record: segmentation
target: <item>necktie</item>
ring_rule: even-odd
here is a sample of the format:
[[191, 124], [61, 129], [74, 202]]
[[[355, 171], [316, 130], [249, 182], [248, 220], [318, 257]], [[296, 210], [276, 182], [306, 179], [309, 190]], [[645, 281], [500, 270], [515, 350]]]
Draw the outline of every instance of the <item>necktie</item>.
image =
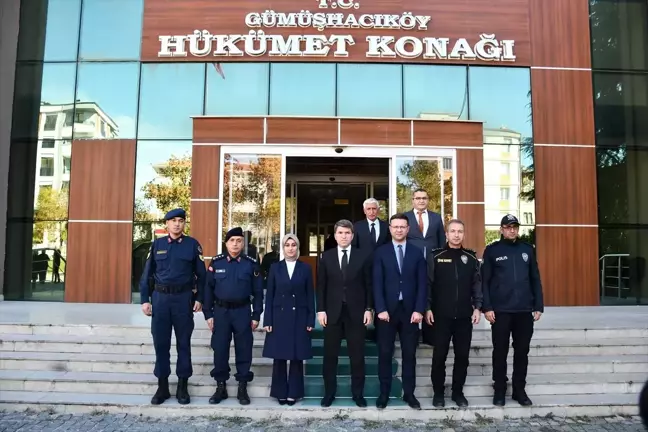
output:
[[424, 223], [422, 217], [423, 212], [419, 210], [418, 215], [418, 222], [419, 228], [422, 234], [425, 235], [424, 228]]
[[[398, 245], [398, 261], [399, 269], [402, 275], [402, 269], [403, 265], [404, 257], [402, 246], [403, 245]], [[399, 293], [399, 301], [403, 299], [402, 295], [402, 291], [400, 292]]]
[[371, 239], [373, 244], [375, 245], [377, 241], [376, 236], [375, 226], [375, 222], [373, 222], [372, 224], [371, 222], [370, 235]]
[[348, 265], [348, 259], [347, 250], [345, 249], [342, 250], [343, 254], [341, 264], [341, 269], [344, 279], [346, 279], [346, 273]]

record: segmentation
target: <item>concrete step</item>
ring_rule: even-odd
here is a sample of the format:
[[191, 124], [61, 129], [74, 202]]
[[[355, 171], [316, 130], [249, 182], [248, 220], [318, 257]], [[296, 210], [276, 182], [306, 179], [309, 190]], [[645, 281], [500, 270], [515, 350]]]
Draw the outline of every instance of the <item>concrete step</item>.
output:
[[[11, 370], [1, 370], [0, 375], [0, 386], [4, 391], [64, 392], [69, 393], [107, 393], [152, 395], [157, 387], [157, 381], [151, 374], [117, 373], [37, 371]], [[598, 375], [576, 374], [528, 374], [526, 390], [531, 397], [537, 395], [631, 393], [637, 395], [641, 390], [646, 378], [646, 374], [602, 374]], [[464, 392], [467, 397], [492, 395], [491, 377], [486, 376], [472, 376], [467, 379]], [[210, 376], [196, 375], [190, 379], [190, 394], [196, 396], [211, 396], [215, 389], [215, 382]], [[255, 377], [248, 387], [250, 397], [269, 397], [271, 380], [267, 377]], [[323, 383], [321, 377], [306, 377], [306, 396], [321, 396], [323, 392]], [[429, 379], [418, 379], [416, 394], [421, 397], [431, 397], [433, 393]], [[377, 396], [379, 392], [379, 383], [377, 377], [366, 377], [365, 393], [368, 396]], [[350, 397], [350, 377], [338, 377], [338, 396], [343, 397]], [[231, 378], [228, 382], [228, 392], [232, 395], [236, 395], [236, 382]], [[393, 397], [401, 393], [399, 379], [394, 379]], [[451, 384], [451, 377], [447, 377], [447, 385]], [[170, 382], [176, 382], [176, 377], [171, 377]], [[172, 392], [176, 391], [173, 384]]]
[[533, 396], [534, 406], [522, 407], [509, 399], [503, 408], [492, 406], [492, 397], [472, 397], [469, 401], [472, 405], [465, 409], [459, 409], [448, 399], [446, 409], [433, 408], [430, 398], [419, 398], [422, 406], [422, 411], [411, 410], [402, 401], [392, 398], [386, 410], [376, 410], [374, 398], [368, 400], [369, 408], [356, 408], [348, 399], [338, 398], [330, 408], [320, 408], [318, 399], [306, 399], [291, 407], [278, 405], [274, 400], [267, 398], [254, 398], [249, 406], [241, 407], [233, 397], [216, 406], [208, 405], [208, 397], [192, 396], [191, 405], [181, 405], [173, 398], [158, 406], [150, 405], [150, 395], [112, 394], [88, 394], [60, 392], [29, 392], [8, 390], [0, 393], [0, 409], [11, 410], [22, 410], [26, 408], [63, 413], [81, 413], [102, 412], [118, 414], [130, 414], [157, 417], [180, 416], [203, 416], [242, 417], [255, 419], [274, 418], [285, 419], [346, 417], [356, 420], [393, 420], [408, 419], [425, 421], [432, 420], [465, 420], [474, 421], [480, 418], [529, 418], [533, 416], [552, 416], [556, 417], [638, 415], [635, 394], [568, 395]]
[[[150, 338], [150, 326], [116, 325], [101, 324], [97, 325], [79, 324], [12, 324], [2, 323], [0, 327], [0, 335], [9, 334], [44, 335], [56, 334], [61, 335], [91, 336], [128, 338]], [[637, 322], [635, 326], [629, 327], [588, 329], [582, 328], [547, 328], [544, 322], [537, 324], [534, 334], [534, 339], [571, 339], [592, 340], [622, 338], [648, 338], [648, 327], [645, 323]], [[201, 314], [196, 314], [195, 323], [194, 338], [207, 339], [211, 336]], [[473, 340], [490, 340], [490, 328], [483, 322], [474, 327]], [[254, 333], [256, 338], [265, 338], [265, 332], [260, 328]]]
[[[151, 337], [141, 338], [131, 337], [127, 338], [104, 336], [53, 335], [3, 334], [0, 337], [0, 351], [18, 351], [120, 354], [138, 354], [153, 355], [154, 351]], [[600, 339], [595, 341], [583, 339], [532, 339], [530, 356], [582, 355], [587, 356], [614, 355], [648, 355], [648, 338], [632, 338]], [[490, 340], [475, 340], [471, 346], [471, 358], [490, 358], [492, 347]], [[209, 339], [201, 339], [193, 337], [192, 342], [192, 356], [211, 356], [212, 352]], [[254, 342], [253, 356], [257, 358], [262, 356], [264, 338], [256, 338]], [[323, 340], [313, 340], [314, 356], [323, 355]], [[377, 345], [367, 341], [365, 352], [367, 356], [377, 356]], [[432, 356], [433, 348], [425, 344], [420, 344], [418, 350], [421, 356]], [[395, 357], [402, 357], [398, 341], [394, 353]], [[346, 343], [343, 343], [340, 355], [347, 356]], [[453, 357], [455, 353], [451, 349], [448, 357]], [[172, 338], [172, 346], [176, 339]], [[231, 355], [234, 353], [232, 344]]]

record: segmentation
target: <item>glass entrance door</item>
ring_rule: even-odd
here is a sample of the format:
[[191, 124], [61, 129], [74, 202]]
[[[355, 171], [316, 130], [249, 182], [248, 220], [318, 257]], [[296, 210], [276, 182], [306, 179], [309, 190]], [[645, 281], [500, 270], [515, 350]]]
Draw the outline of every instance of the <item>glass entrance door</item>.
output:
[[[412, 209], [412, 193], [419, 188], [427, 189], [430, 199], [430, 210], [441, 213], [446, 221], [456, 215], [456, 154], [454, 149], [421, 147], [388, 147], [352, 146], [344, 148], [342, 153], [336, 153], [334, 148], [329, 146], [222, 146], [220, 163], [219, 242], [223, 240], [226, 232], [233, 227], [241, 226], [246, 234], [246, 252], [259, 259], [272, 251], [282, 253], [278, 243], [285, 233], [300, 231], [300, 213], [306, 210], [300, 208], [299, 202], [314, 194], [318, 196], [320, 208], [313, 211], [312, 205], [307, 210], [311, 212], [305, 225], [305, 232], [300, 237], [303, 255], [325, 249], [325, 245], [319, 242], [323, 236], [325, 242], [331, 227], [322, 228], [323, 216], [333, 219], [342, 215], [354, 222], [363, 218], [362, 203], [366, 197], [375, 197], [381, 204], [380, 218], [387, 220], [390, 215]], [[309, 179], [291, 173], [288, 179], [287, 167], [293, 159], [315, 163], [325, 162], [339, 171], [326, 175], [311, 175]], [[363, 162], [364, 166], [372, 166], [381, 172], [365, 174], [364, 180], [353, 163], [353, 159], [372, 160], [374, 164]], [[311, 234], [316, 240], [314, 249], [310, 246]]]

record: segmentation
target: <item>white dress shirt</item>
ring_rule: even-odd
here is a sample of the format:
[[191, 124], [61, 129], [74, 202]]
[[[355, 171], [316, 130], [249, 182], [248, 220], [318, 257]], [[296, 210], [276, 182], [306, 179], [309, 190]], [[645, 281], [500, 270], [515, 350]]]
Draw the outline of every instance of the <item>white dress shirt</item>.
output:
[[286, 260], [285, 262], [286, 264], [290, 280], [292, 277], [296, 263], [296, 261], [288, 261]]
[[[337, 248], [338, 252], [338, 259], [341, 269], [342, 263], [342, 258], [343, 256], [342, 247], [338, 246]], [[350, 260], [351, 247], [350, 245], [345, 248], [347, 250], [347, 254], [346, 252], [348, 262], [349, 264]]]
[[[427, 209], [426, 208], [423, 212], [421, 216], [423, 220], [423, 222], [424, 228], [422, 233], [424, 238], [429, 228], [429, 223], [430, 223]], [[419, 210], [417, 209], [413, 209], [414, 214], [416, 223], [418, 227]]]
[[377, 242], [378, 239], [380, 235], [380, 225], [378, 217], [377, 219], [376, 217], [375, 221], [370, 221], [372, 220], [367, 219], [369, 231], [370, 235], [371, 233], [371, 228], [372, 224], [374, 224], [375, 234], [375, 241]]

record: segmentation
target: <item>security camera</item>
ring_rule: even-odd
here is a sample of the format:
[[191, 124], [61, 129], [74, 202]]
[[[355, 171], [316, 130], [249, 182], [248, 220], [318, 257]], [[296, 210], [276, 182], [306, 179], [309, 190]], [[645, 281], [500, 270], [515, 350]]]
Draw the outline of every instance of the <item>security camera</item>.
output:
[[335, 150], [335, 152], [339, 154], [343, 153], [344, 149], [341, 147], [336, 147]]

